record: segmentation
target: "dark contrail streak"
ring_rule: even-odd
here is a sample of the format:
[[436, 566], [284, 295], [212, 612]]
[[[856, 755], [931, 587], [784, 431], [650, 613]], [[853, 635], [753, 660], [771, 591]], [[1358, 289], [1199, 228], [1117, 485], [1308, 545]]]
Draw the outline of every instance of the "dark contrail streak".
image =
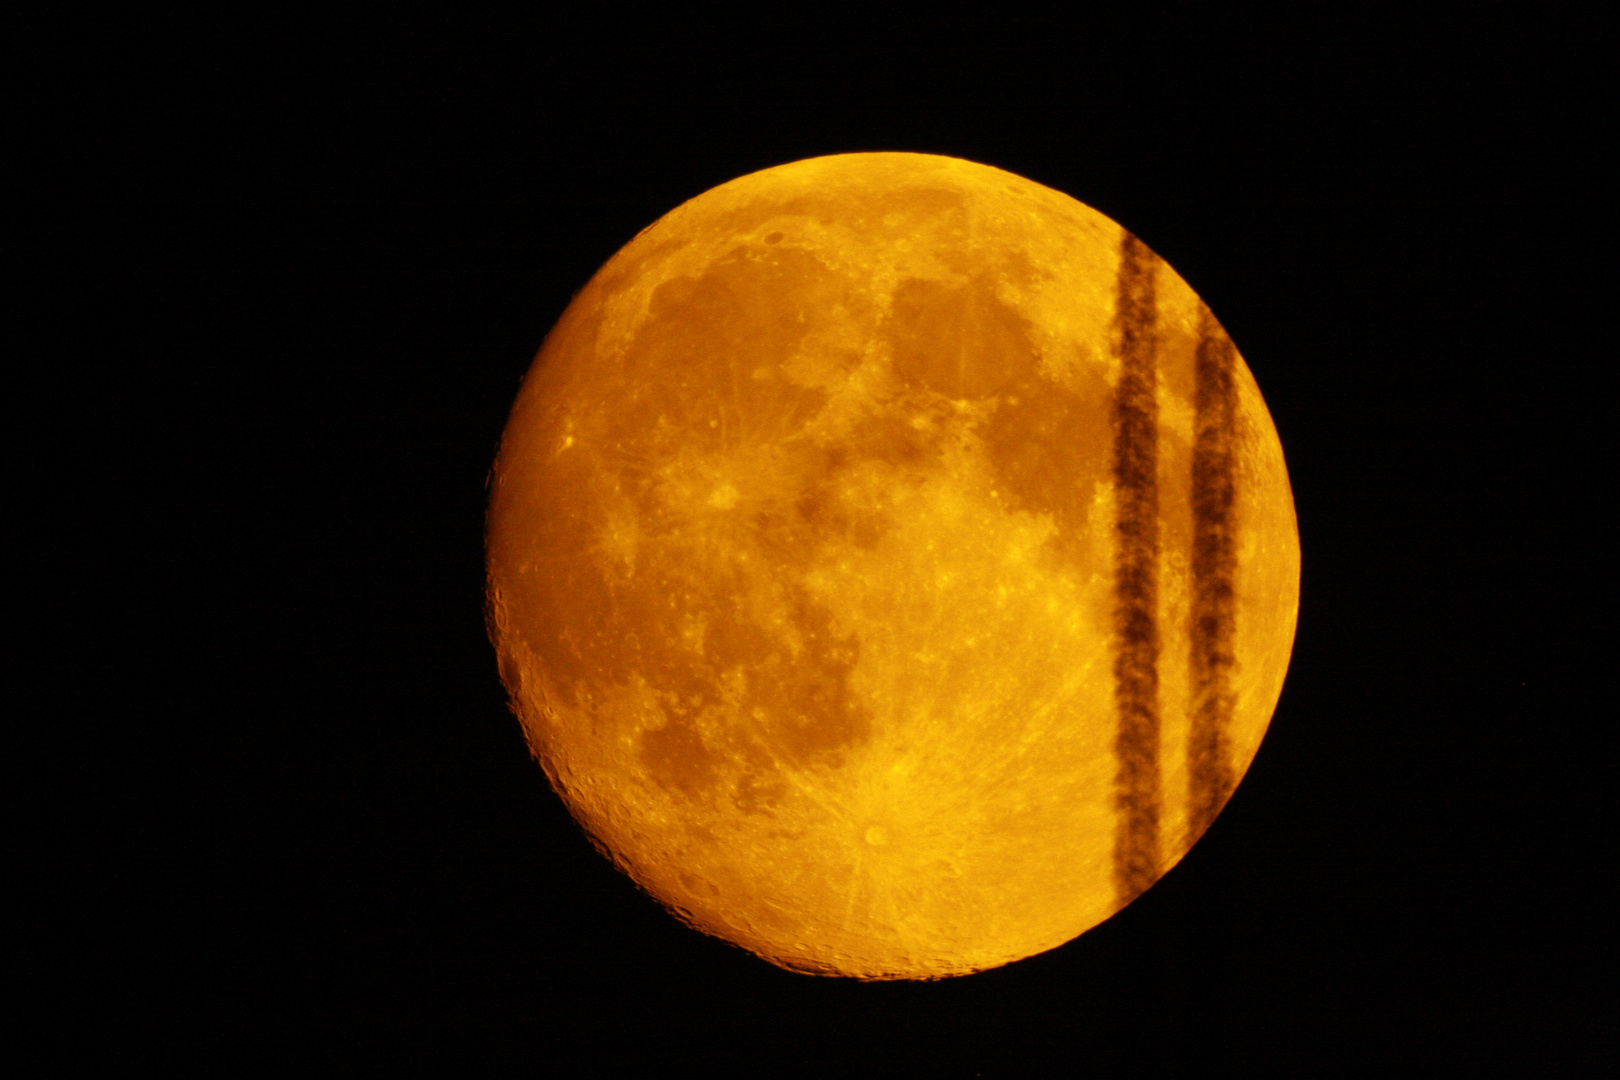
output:
[[1219, 813], [1234, 785], [1225, 742], [1235, 703], [1230, 679], [1234, 668], [1236, 533], [1235, 451], [1236, 399], [1233, 344], [1207, 309], [1201, 307], [1195, 381], [1195, 438], [1192, 457], [1193, 549], [1190, 623], [1191, 725], [1189, 738], [1188, 845], [1196, 841]]
[[1113, 404], [1113, 476], [1116, 492], [1114, 601], [1116, 741], [1114, 881], [1120, 903], [1127, 903], [1151, 885], [1158, 874], [1159, 762], [1158, 662], [1160, 645], [1156, 622], [1158, 537], [1156, 346], [1155, 256], [1135, 237], [1127, 233], [1122, 242], [1117, 282], [1116, 343], [1121, 369]]

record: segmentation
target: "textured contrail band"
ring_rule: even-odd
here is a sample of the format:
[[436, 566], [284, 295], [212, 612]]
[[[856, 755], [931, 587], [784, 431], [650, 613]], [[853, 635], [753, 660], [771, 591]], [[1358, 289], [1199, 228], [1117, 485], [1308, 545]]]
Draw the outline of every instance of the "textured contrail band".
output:
[[1200, 837], [1220, 811], [1234, 786], [1226, 742], [1235, 704], [1230, 680], [1235, 664], [1234, 634], [1235, 630], [1236, 506], [1235, 463], [1236, 398], [1233, 345], [1206, 307], [1200, 311], [1200, 341], [1196, 352], [1195, 433], [1192, 461], [1193, 556], [1190, 623], [1192, 699], [1189, 743], [1188, 846]]
[[1156, 621], [1159, 500], [1157, 478], [1157, 448], [1155, 255], [1135, 237], [1126, 233], [1121, 246], [1117, 285], [1115, 343], [1121, 368], [1113, 405], [1113, 477], [1116, 491], [1114, 596], [1116, 739], [1114, 880], [1120, 904], [1127, 903], [1153, 883], [1159, 868], [1159, 636]]

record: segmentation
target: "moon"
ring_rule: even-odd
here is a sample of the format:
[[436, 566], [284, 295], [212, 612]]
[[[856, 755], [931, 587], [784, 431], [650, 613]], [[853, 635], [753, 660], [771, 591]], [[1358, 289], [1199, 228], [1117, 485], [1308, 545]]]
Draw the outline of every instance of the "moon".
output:
[[534, 756], [596, 846], [684, 922], [792, 971], [866, 979], [933, 979], [989, 969], [1060, 946], [1119, 911], [1173, 866], [1209, 826], [1254, 758], [1281, 691], [1297, 617], [1300, 547], [1280, 439], [1249, 369], [1214, 316], [1175, 272], [1123, 227], [1062, 193], [990, 166], [930, 154], [860, 153], [803, 160], [731, 180], [674, 209], [620, 249], [575, 298], [543, 345], [518, 393], [493, 470], [487, 524], [487, 617], [503, 680]]

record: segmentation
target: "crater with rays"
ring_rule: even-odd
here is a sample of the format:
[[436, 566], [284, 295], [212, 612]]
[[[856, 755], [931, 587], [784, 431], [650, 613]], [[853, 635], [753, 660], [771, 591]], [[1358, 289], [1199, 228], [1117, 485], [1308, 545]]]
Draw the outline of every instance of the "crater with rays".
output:
[[1218, 323], [1182, 280], [1133, 235], [1069, 197], [992, 167], [924, 154], [854, 154], [806, 160], [737, 179], [682, 205], [636, 237], [578, 294], [538, 355], [514, 406], [493, 476], [488, 525], [489, 621], [505, 681], [536, 758], [595, 843], [681, 919], [792, 970], [869, 979], [934, 978], [982, 970], [1058, 946], [1105, 919], [1167, 872], [1209, 825], [1252, 760], [1280, 692], [1296, 620], [1299, 546], [1281, 446], [1250, 372]]

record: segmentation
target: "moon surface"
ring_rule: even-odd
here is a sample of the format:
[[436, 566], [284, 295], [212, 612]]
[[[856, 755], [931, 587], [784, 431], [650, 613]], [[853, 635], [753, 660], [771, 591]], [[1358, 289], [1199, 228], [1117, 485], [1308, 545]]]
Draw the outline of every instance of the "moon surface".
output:
[[1216, 320], [1176, 273], [1121, 226], [1065, 195], [993, 167], [932, 155], [877, 153], [812, 158], [741, 177], [684, 203], [635, 237], [580, 291], [540, 350], [515, 401], [492, 477], [487, 532], [489, 626], [507, 689], [536, 759], [599, 849], [686, 923], [794, 971], [870, 979], [931, 979], [991, 968], [1060, 946], [1117, 912], [1177, 862], [1213, 820], [1254, 757], [1281, 690], [1296, 623], [1300, 549], [1280, 440], [1249, 370]]

